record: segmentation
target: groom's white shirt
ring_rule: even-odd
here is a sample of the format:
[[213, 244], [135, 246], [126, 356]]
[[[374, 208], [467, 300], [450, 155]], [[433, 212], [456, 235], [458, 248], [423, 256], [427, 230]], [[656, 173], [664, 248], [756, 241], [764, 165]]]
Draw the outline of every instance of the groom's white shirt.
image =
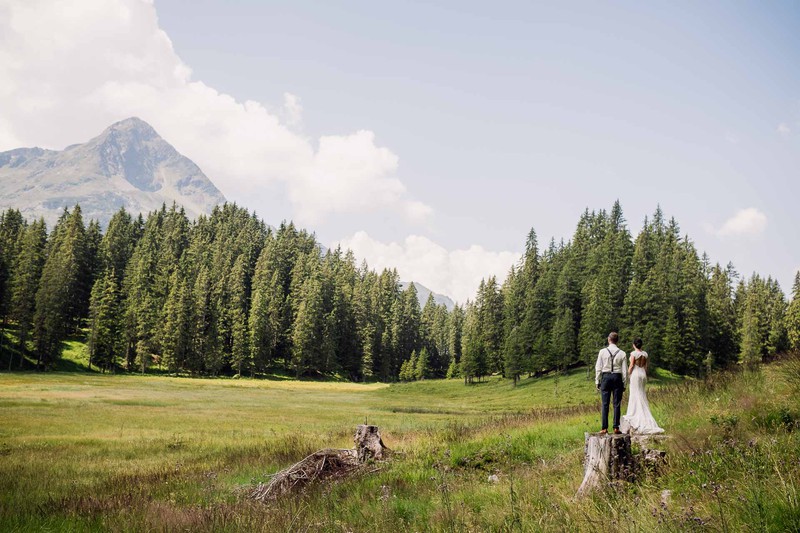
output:
[[604, 348], [599, 352], [596, 364], [596, 370], [595, 383], [599, 386], [601, 374], [605, 372], [612, 372], [612, 354], [615, 354], [613, 358], [613, 371], [616, 373], [621, 373], [624, 385], [627, 385], [627, 355], [624, 351], [620, 349], [614, 344], [609, 344], [608, 348]]

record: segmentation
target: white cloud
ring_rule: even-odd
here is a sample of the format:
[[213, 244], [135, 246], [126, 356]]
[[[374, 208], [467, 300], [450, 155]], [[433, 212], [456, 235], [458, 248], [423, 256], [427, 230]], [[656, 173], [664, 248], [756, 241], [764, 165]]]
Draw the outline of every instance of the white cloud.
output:
[[705, 228], [710, 232], [722, 237], [729, 237], [755, 235], [762, 233], [765, 229], [767, 225], [767, 216], [757, 209], [752, 207], [740, 210], [727, 220], [718, 228], [709, 225]]
[[496, 275], [499, 282], [504, 281], [511, 266], [520, 259], [521, 254], [508, 251], [497, 252], [486, 250], [480, 246], [474, 245], [467, 249], [450, 251], [425, 237], [411, 234], [401, 243], [392, 242], [386, 243], [374, 239], [362, 231], [340, 241], [342, 248], [351, 249], [357, 258], [366, 260], [371, 267], [380, 270], [384, 268], [396, 268], [402, 280], [418, 282], [432, 290], [449, 296], [460, 303], [474, 298], [481, 279]]
[[777, 132], [781, 135], [785, 137], [787, 137], [791, 134], [791, 130], [790, 126], [786, 123], [780, 123], [777, 128]]
[[739, 143], [739, 137], [735, 133], [728, 131], [724, 134], [725, 141], [729, 143], [734, 145]]
[[[319, 222], [318, 214], [328, 211], [337, 212], [368, 211], [376, 206], [391, 206], [396, 200], [404, 197], [406, 189], [402, 182], [392, 176], [398, 165], [398, 157], [387, 149], [375, 146], [373, 132], [363, 130], [349, 136], [322, 136], [319, 141], [319, 147], [308, 170], [289, 184], [290, 199], [298, 206], [298, 215], [301, 220]], [[405, 202], [404, 207], [414, 203]]]
[[56, 2], [44, 0], [3, 0], [0, 11], [0, 150], [35, 145], [56, 149], [91, 138], [114, 121], [136, 115], [148, 122], [181, 152], [196, 162], [228, 197], [250, 207], [273, 186], [284, 187], [300, 223], [318, 222], [331, 213], [389, 211], [416, 221], [431, 209], [410, 196], [396, 175], [398, 156], [376, 143], [374, 134], [368, 131], [322, 137], [316, 144], [293, 130], [301, 125], [303, 110], [298, 96], [285, 92], [283, 104], [272, 107], [256, 101], [240, 101], [192, 78], [191, 69], [178, 57], [167, 34], [159, 28], [154, 3], [144, 0], [79, 0]]
[[287, 124], [291, 127], [299, 127], [302, 123], [302, 107], [299, 97], [291, 93], [286, 92], [283, 94], [284, 100], [284, 110]]

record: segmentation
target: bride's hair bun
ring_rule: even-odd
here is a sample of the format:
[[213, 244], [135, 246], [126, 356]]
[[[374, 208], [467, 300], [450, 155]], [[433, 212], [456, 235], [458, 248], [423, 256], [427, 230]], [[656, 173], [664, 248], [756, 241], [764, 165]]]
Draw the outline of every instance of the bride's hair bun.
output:
[[643, 342], [641, 338], [636, 338], [633, 343], [636, 348], [640, 350], [641, 350], [642, 346], [643, 346]]

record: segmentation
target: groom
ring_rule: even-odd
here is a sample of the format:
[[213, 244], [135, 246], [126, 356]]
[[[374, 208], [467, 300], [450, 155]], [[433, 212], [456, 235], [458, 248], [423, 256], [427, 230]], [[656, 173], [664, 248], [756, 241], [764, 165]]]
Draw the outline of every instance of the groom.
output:
[[597, 389], [601, 392], [602, 402], [602, 413], [601, 417], [602, 427], [600, 434], [605, 435], [608, 431], [609, 404], [612, 394], [614, 410], [613, 430], [614, 434], [620, 434], [620, 406], [627, 379], [626, 353], [617, 347], [619, 337], [617, 332], [611, 332], [608, 337], [608, 346], [600, 351], [597, 359], [595, 381]]

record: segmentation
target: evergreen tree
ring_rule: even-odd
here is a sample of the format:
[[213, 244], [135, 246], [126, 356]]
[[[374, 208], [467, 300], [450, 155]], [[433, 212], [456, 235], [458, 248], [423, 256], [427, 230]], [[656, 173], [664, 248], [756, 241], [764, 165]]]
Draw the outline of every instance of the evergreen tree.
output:
[[479, 299], [480, 305], [478, 309], [481, 325], [482, 339], [486, 361], [486, 373], [503, 372], [503, 302], [501, 293], [495, 276], [491, 276], [483, 286], [483, 294]]
[[427, 348], [423, 347], [420, 351], [415, 365], [414, 366], [414, 374], [416, 379], [419, 380], [427, 379], [431, 377], [430, 366], [430, 357]]
[[528, 366], [526, 362], [525, 352], [525, 338], [521, 330], [522, 326], [515, 326], [506, 337], [504, 349], [504, 368], [506, 377], [512, 380], [515, 387], [522, 374]]
[[419, 337], [421, 314], [416, 287], [412, 282], [403, 293], [401, 297], [393, 308], [391, 324], [392, 351], [395, 361], [391, 368], [391, 377], [396, 376], [399, 371], [399, 363], [406, 359], [419, 348]]
[[130, 371], [137, 360], [143, 373], [154, 356], [159, 356], [161, 352], [160, 340], [158, 333], [161, 329], [162, 311], [163, 302], [159, 292], [160, 278], [157, 274], [162, 237], [162, 227], [165, 214], [163, 209], [149, 214], [127, 267], [123, 283], [124, 303], [125, 368]]
[[422, 309], [419, 328], [419, 342], [421, 349], [425, 349], [429, 355], [429, 364], [438, 364], [439, 355], [435, 337], [435, 324], [438, 307], [436, 303], [432, 291], [428, 297], [425, 304]]
[[322, 358], [323, 333], [325, 317], [323, 307], [322, 285], [319, 275], [315, 274], [307, 278], [302, 289], [298, 311], [293, 334], [293, 349], [292, 366], [297, 377], [317, 368]]
[[524, 329], [529, 335], [529, 353], [528, 370], [535, 372], [543, 370], [546, 366], [549, 358], [550, 338], [550, 331], [552, 327], [556, 300], [556, 291], [560, 266], [559, 252], [553, 240], [547, 250], [543, 255], [539, 265], [539, 276], [535, 285], [528, 293], [526, 321], [526, 325]]
[[[25, 229], [25, 222], [20, 212], [14, 209], [10, 209], [0, 214], [0, 324], [5, 328], [7, 318], [11, 308], [13, 277], [14, 266], [17, 262], [21, 241], [20, 237]], [[0, 334], [0, 343], [3, 338]]]
[[359, 271], [354, 290], [354, 310], [358, 340], [361, 345], [361, 361], [360, 376], [365, 381], [373, 379], [377, 371], [375, 363], [380, 340], [378, 335], [379, 319], [377, 310], [378, 282], [377, 275], [368, 269], [365, 262]]
[[417, 374], [417, 369], [418, 357], [416, 351], [413, 351], [408, 359], [402, 362], [398, 376], [398, 379], [402, 381], [413, 381], [418, 379]]
[[745, 302], [742, 323], [740, 358], [740, 362], [745, 366], [749, 368], [754, 368], [762, 361], [761, 350], [762, 336], [759, 330], [759, 324], [757, 296], [755, 292], [751, 292], [747, 297]]
[[446, 377], [447, 379], [451, 379], [460, 376], [460, 365], [455, 359], [451, 359], [450, 365], [447, 370]]
[[610, 332], [611, 304], [608, 294], [604, 292], [601, 281], [594, 279], [587, 287], [586, 302], [583, 309], [581, 327], [579, 337], [579, 348], [585, 362], [589, 364], [596, 359], [598, 351], [603, 348], [605, 340]]
[[395, 336], [395, 329], [393, 325], [395, 317], [403, 303], [403, 294], [400, 289], [399, 278], [396, 270], [384, 269], [379, 277], [374, 297], [376, 306], [375, 327], [376, 348], [374, 352], [374, 368], [382, 381], [392, 381], [396, 376], [394, 369], [396, 365], [395, 361], [402, 361], [397, 352]]
[[81, 275], [85, 275], [85, 235], [80, 208], [76, 206], [72, 212], [65, 211], [53, 231], [47, 257], [42, 270], [42, 275], [36, 294], [33, 334], [37, 358], [37, 368], [44, 369], [60, 357], [62, 350], [62, 343], [70, 333], [75, 331], [80, 317], [79, 312], [83, 305], [83, 299]]
[[239, 255], [234, 265], [230, 278], [231, 309], [232, 337], [231, 361], [235, 368], [237, 374], [241, 375], [244, 370], [252, 370], [252, 352], [250, 348], [250, 338], [248, 330], [248, 315], [249, 303], [247, 267], [247, 256]]
[[90, 311], [90, 331], [88, 340], [89, 358], [89, 366], [93, 363], [104, 371], [114, 369], [116, 358], [120, 351], [120, 343], [121, 315], [119, 305], [119, 288], [114, 270], [107, 270], [103, 276], [97, 279], [91, 292]]
[[733, 299], [733, 280], [730, 276], [730, 269], [724, 269], [718, 264], [711, 268], [711, 275], [706, 296], [706, 306], [708, 313], [708, 338], [709, 350], [715, 367], [725, 367], [737, 361], [738, 357], [737, 319]]
[[199, 358], [192, 366], [216, 376], [226, 363], [222, 346], [222, 341], [219, 330], [219, 321], [218, 308], [215, 304], [213, 290], [213, 284], [210, 273], [207, 267], [203, 264], [198, 273], [193, 288], [194, 310], [194, 325], [193, 329], [195, 342], [194, 354]]
[[504, 303], [503, 318], [503, 363], [504, 373], [506, 377], [513, 380], [515, 387], [521, 373], [525, 370], [526, 355], [525, 351], [526, 343], [522, 333], [525, 307], [525, 288], [522, 281], [522, 276], [518, 274], [516, 268], [512, 266], [501, 289]]
[[471, 383], [476, 377], [479, 381], [482, 376], [486, 375], [486, 353], [485, 346], [478, 308], [478, 304], [468, 304], [466, 309], [462, 339], [462, 355], [460, 363], [460, 373], [464, 377], [465, 383]]
[[[95, 282], [102, 274], [104, 270], [100, 255], [100, 248], [103, 236], [101, 232], [100, 225], [97, 220], [91, 220], [86, 229], [85, 244], [85, 257], [84, 261], [85, 269], [85, 273], [83, 281], [83, 290], [90, 295]], [[81, 316], [87, 316], [89, 302], [87, 299], [86, 303], [87, 307], [81, 312]]]
[[447, 323], [448, 335], [447, 341], [451, 355], [451, 364], [459, 365], [462, 355], [462, 336], [465, 317], [464, 307], [456, 304], [453, 309], [449, 314]]
[[263, 371], [273, 364], [277, 356], [276, 352], [283, 322], [283, 310], [285, 306], [285, 299], [280, 273], [272, 267], [274, 242], [269, 238], [257, 261], [253, 278], [251, 307], [248, 324], [251, 352], [251, 358], [256, 368]]
[[569, 308], [565, 308], [557, 314], [552, 331], [550, 352], [553, 360], [549, 361], [549, 368], [563, 369], [575, 358], [576, 349], [577, 351], [574, 323], [573, 311]]
[[432, 377], [444, 377], [452, 359], [452, 354], [450, 349], [448, 324], [449, 314], [445, 305], [437, 305], [434, 313], [432, 331], [431, 333], [434, 349], [435, 358], [431, 358], [430, 368]]
[[164, 311], [164, 324], [162, 336], [163, 356], [163, 363], [171, 373], [176, 373], [181, 370], [198, 371], [200, 355], [194, 353], [194, 302], [190, 282], [180, 268], [172, 273], [169, 293]]
[[[43, 219], [39, 219], [26, 227], [20, 241], [20, 247], [13, 273], [11, 292], [11, 316], [16, 321], [19, 347], [23, 354], [26, 350], [34, 322], [35, 300], [44, 264], [47, 239], [46, 225]], [[20, 368], [24, 359], [20, 358]]]
[[136, 244], [137, 229], [131, 216], [123, 207], [113, 215], [109, 222], [108, 227], [99, 244], [98, 257], [100, 269], [104, 271], [113, 270], [117, 277], [117, 284], [121, 285], [127, 267]]
[[785, 328], [787, 332], [787, 336], [789, 348], [796, 352], [800, 351], [800, 271], [798, 271], [795, 276], [792, 292], [792, 299], [787, 309], [785, 320]]
[[682, 363], [682, 346], [683, 340], [681, 334], [677, 313], [674, 308], [670, 308], [667, 315], [666, 326], [664, 330], [664, 336], [660, 344], [663, 348], [663, 352], [660, 356], [663, 363], [667, 368], [676, 370], [684, 366]]
[[410, 381], [409, 375], [409, 365], [411, 361], [410, 359], [401, 363], [401, 367], [397, 378], [401, 381]]

